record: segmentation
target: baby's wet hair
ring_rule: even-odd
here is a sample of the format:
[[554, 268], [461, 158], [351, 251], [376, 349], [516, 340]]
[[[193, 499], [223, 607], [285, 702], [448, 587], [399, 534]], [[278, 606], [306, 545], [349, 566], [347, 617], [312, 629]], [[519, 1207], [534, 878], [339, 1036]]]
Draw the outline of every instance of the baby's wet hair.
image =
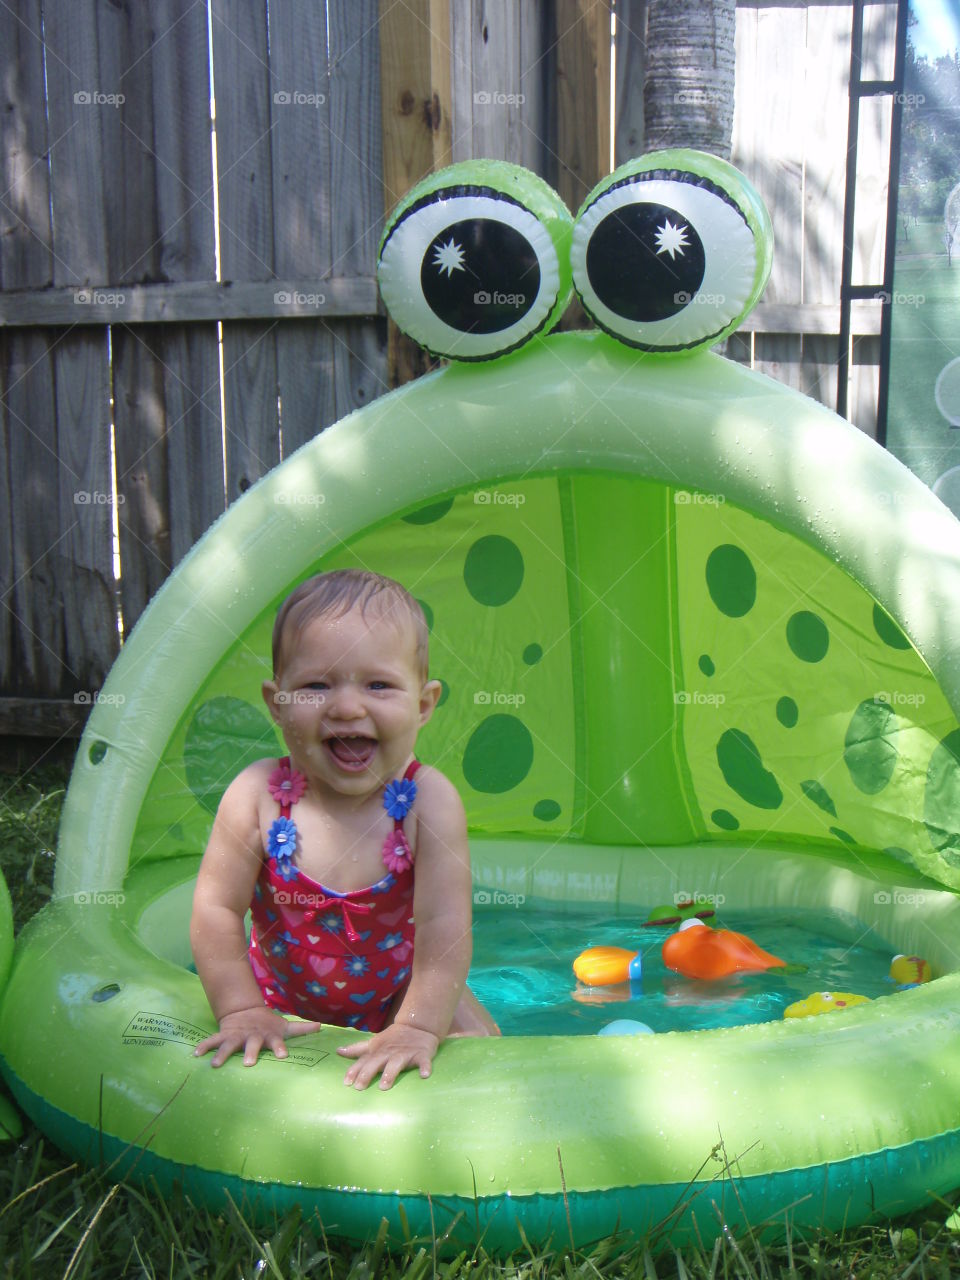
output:
[[391, 617], [400, 624], [408, 620], [413, 624], [416, 645], [415, 658], [423, 680], [427, 680], [429, 636], [426, 618], [418, 601], [398, 582], [381, 574], [353, 569], [320, 573], [303, 582], [288, 595], [278, 609], [272, 634], [272, 654], [274, 678], [278, 677], [282, 666], [283, 640], [288, 628], [293, 627], [298, 632], [315, 619], [327, 615], [338, 618], [359, 606], [364, 617], [369, 606], [373, 605], [381, 616]]

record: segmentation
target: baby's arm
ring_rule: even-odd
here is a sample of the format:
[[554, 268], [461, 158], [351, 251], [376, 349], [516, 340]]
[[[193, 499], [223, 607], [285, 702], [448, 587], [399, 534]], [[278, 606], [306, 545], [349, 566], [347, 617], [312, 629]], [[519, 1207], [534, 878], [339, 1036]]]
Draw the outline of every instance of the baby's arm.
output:
[[262, 854], [257, 801], [263, 787], [262, 766], [254, 765], [243, 771], [230, 785], [222, 798], [197, 878], [191, 922], [191, 945], [198, 973], [221, 1031], [197, 1044], [195, 1054], [199, 1056], [217, 1048], [211, 1065], [218, 1068], [234, 1051], [243, 1050], [245, 1065], [253, 1065], [265, 1044], [278, 1058], [287, 1056], [284, 1038], [317, 1030], [319, 1023], [291, 1023], [266, 1007], [248, 959], [244, 920], [260, 870]]
[[472, 953], [472, 890], [465, 813], [458, 793], [446, 777], [433, 769], [418, 776], [418, 825], [414, 897], [415, 941], [411, 980], [392, 1024], [369, 1040], [339, 1048], [340, 1054], [358, 1059], [346, 1074], [345, 1083], [363, 1089], [381, 1072], [380, 1089], [390, 1088], [401, 1071], [418, 1065], [422, 1077], [430, 1076], [432, 1059], [448, 1031], [465, 986]]

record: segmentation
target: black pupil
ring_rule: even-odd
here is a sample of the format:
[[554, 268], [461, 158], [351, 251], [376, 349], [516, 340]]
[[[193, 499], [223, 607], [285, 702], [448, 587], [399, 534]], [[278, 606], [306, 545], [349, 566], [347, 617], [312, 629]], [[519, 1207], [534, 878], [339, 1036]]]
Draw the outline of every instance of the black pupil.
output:
[[637, 203], [623, 206], [606, 216], [594, 230], [587, 248], [586, 266], [590, 284], [602, 303], [621, 318], [638, 322], [650, 322], [669, 318], [682, 310], [697, 292], [704, 276], [705, 264], [703, 245], [691, 223], [674, 209], [658, 203]]
[[504, 222], [486, 218], [470, 218], [450, 225], [437, 235], [428, 246], [421, 263], [421, 286], [425, 299], [435, 314], [450, 327], [466, 333], [489, 334], [503, 331], [517, 322], [533, 305], [540, 288], [540, 268], [535, 251], [524, 235]]

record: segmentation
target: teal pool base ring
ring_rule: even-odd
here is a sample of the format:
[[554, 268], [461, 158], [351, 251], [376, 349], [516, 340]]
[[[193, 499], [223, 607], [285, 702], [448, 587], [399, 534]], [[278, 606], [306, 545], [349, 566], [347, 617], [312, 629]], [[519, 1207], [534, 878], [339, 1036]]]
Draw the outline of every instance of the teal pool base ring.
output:
[[[710, 1031], [613, 1038], [589, 1036], [450, 1041], [442, 1047], [429, 1082], [408, 1074], [390, 1091], [346, 1091], [337, 1046], [356, 1034], [335, 1027], [295, 1042], [285, 1063], [266, 1058], [250, 1070], [234, 1058], [216, 1073], [191, 1048], [213, 1025], [198, 979], [187, 970], [186, 926], [195, 860], [180, 860], [135, 871], [120, 902], [54, 901], [23, 931], [0, 1018], [4, 1076], [21, 1106], [63, 1148], [84, 1161], [120, 1160], [115, 1170], [174, 1183], [214, 1206], [228, 1193], [261, 1217], [294, 1204], [319, 1212], [326, 1230], [358, 1240], [369, 1238], [383, 1216], [399, 1242], [405, 1214], [412, 1232], [441, 1235], [459, 1214], [454, 1240], [480, 1239], [498, 1253], [522, 1246], [518, 1222], [530, 1239], [568, 1244], [567, 1213], [578, 1246], [618, 1230], [704, 1241], [737, 1224], [834, 1228], [900, 1212], [953, 1187], [960, 1151], [955, 1102], [960, 1086], [960, 973], [831, 1017]], [[775, 884], [789, 882], [796, 901], [819, 913], [828, 905], [881, 931], [892, 952], [916, 948], [918, 894], [940, 937], [949, 940], [960, 922], [959, 899], [905, 868], [899, 885], [884, 879], [883, 861], [852, 856], [844, 866], [821, 855], [736, 849], [639, 851], [600, 846], [582, 850], [602, 881], [619, 885], [613, 902], [642, 921], [651, 901], [668, 899], [678, 881], [724, 887], [743, 909], [763, 913], [781, 904]], [[481, 884], [515, 884], [530, 898], [579, 899], [574, 863], [558, 881], [547, 873], [537, 841], [479, 841], [474, 855]], [[930, 957], [939, 972], [950, 954], [947, 940]], [[16, 1035], [29, 1013], [34, 1032]]]

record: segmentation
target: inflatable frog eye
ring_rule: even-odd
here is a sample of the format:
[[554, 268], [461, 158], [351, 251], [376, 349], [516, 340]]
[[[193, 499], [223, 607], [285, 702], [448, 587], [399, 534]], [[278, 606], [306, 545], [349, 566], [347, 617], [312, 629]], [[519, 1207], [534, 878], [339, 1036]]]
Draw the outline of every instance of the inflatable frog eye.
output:
[[678, 353], [713, 344], [736, 328], [758, 299], [769, 275], [772, 259], [772, 230], [767, 210], [758, 194], [734, 167], [712, 155], [688, 150], [654, 152], [625, 164], [600, 183], [586, 199], [575, 221], [571, 254], [574, 284], [586, 310], [601, 328], [627, 344], [648, 351]]
[[485, 360], [514, 349], [539, 332], [547, 332], [565, 310], [572, 290], [569, 257], [572, 217], [558, 194], [537, 176], [520, 166], [497, 161], [468, 161], [431, 175], [413, 188], [390, 215], [379, 249], [377, 274], [383, 301], [398, 326], [435, 355], [466, 361]]

